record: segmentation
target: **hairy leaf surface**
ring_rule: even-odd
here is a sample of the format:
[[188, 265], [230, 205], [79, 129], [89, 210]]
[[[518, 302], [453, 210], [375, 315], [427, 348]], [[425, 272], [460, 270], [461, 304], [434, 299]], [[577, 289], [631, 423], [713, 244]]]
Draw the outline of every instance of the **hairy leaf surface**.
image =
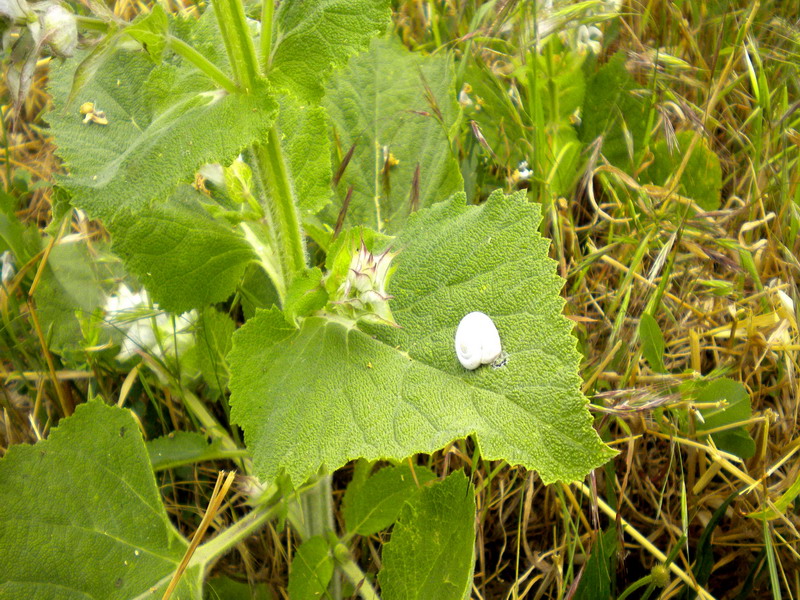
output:
[[[54, 96], [54, 109], [46, 118], [69, 173], [59, 181], [74, 194], [73, 203], [94, 217], [108, 219], [117, 216], [122, 209], [140, 210], [151, 201], [165, 199], [179, 182], [190, 182], [197, 168], [208, 162], [229, 162], [246, 146], [264, 136], [273, 122], [277, 105], [263, 85], [253, 94], [228, 94], [209, 85], [206, 91], [187, 90], [168, 85], [169, 71], [155, 67], [144, 55], [120, 50], [99, 68], [93, 79], [85, 85], [73, 103], [65, 106], [64, 100], [69, 92], [76, 60], [52, 68], [49, 92]], [[78, 109], [85, 101], [90, 101], [107, 116], [108, 125], [84, 123]]]
[[[324, 103], [336, 127], [343, 153], [355, 143], [355, 151], [338, 186], [339, 201], [325, 213], [329, 224], [334, 224], [349, 185], [354, 188], [345, 223], [349, 225], [367, 225], [377, 230], [397, 231], [412, 209], [425, 207], [462, 189], [463, 185], [458, 165], [450, 149], [448, 133], [458, 119], [458, 107], [455, 99], [453, 67], [450, 60], [444, 57], [426, 57], [411, 53], [394, 40], [374, 40], [369, 52], [352, 59], [347, 68], [337, 73], [330, 81]], [[416, 168], [420, 169], [417, 199], [411, 197]]]
[[383, 567], [379, 574], [382, 596], [386, 600], [462, 600], [469, 597], [474, 560], [475, 524], [475, 499], [474, 488], [462, 471], [456, 471], [444, 480], [425, 487], [406, 504], [392, 532], [391, 540], [384, 546], [382, 554]]
[[279, 87], [286, 87], [304, 101], [317, 102], [322, 97], [324, 81], [333, 69], [343, 66], [350, 57], [367, 47], [371, 39], [384, 31], [390, 20], [389, 2], [385, 0], [305, 0], [301, 2], [281, 2], [276, 16], [272, 49], [270, 79]]
[[[127, 600], [134, 598], [160, 598], [187, 547], [187, 542], [179, 536], [167, 518], [139, 428], [128, 410], [106, 406], [98, 401], [78, 406], [75, 415], [62, 421], [48, 439], [33, 446], [13, 445], [0, 463], [0, 578], [0, 600], [73, 598], [77, 599], [96, 598]], [[172, 598], [200, 599], [201, 567], [188, 569]]]
[[281, 96], [277, 125], [283, 154], [287, 162], [287, 172], [291, 182], [293, 194], [300, 210], [309, 214], [315, 214], [330, 202], [332, 194], [330, 185], [331, 177], [331, 163], [330, 144], [328, 138], [328, 122], [324, 107], [309, 105], [303, 105], [289, 96]]
[[154, 302], [167, 311], [180, 313], [226, 299], [234, 290], [241, 278], [248, 263], [256, 259], [256, 255], [244, 238], [226, 222], [214, 219], [199, 202], [200, 194], [188, 186], [182, 186], [168, 202], [143, 208], [136, 215], [126, 212], [112, 223], [113, 250], [123, 258], [130, 272], [138, 277], [150, 293]]
[[[258, 472], [268, 478], [275, 477], [283, 468], [297, 484], [324, 466], [333, 469], [356, 457], [401, 459], [416, 452], [432, 452], [456, 438], [475, 434], [484, 456], [536, 469], [545, 482], [578, 479], [613, 455], [593, 430], [578, 376], [579, 357], [559, 292], [564, 282], [554, 273], [555, 263], [547, 257], [548, 240], [539, 236], [540, 208], [525, 201], [523, 193], [507, 198], [497, 191], [483, 207], [466, 206], [463, 194], [416, 215], [392, 246], [399, 251], [396, 270], [390, 284], [391, 310], [400, 327], [372, 326], [363, 330], [326, 316], [308, 316], [297, 330], [278, 309], [260, 312], [236, 333], [230, 357], [231, 418], [242, 426]], [[458, 361], [452, 344], [458, 323], [464, 315], [477, 309], [495, 319], [507, 357], [504, 366], [465, 371]]]

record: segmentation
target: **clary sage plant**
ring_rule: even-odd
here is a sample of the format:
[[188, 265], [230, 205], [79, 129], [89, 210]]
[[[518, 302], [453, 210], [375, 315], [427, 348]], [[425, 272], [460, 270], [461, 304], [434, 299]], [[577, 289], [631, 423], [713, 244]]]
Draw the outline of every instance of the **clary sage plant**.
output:
[[[543, 482], [578, 480], [614, 455], [595, 433], [580, 385], [578, 352], [559, 292], [563, 285], [539, 229], [542, 210], [522, 193], [493, 192], [480, 206], [467, 202], [461, 170], [450, 142], [461, 121], [452, 56], [412, 53], [389, 34], [389, 0], [264, 1], [257, 11], [238, 0], [215, 0], [200, 16], [170, 16], [158, 5], [129, 24], [103, 10], [73, 18], [84, 42], [71, 59], [51, 62], [52, 109], [45, 117], [66, 172], [56, 180], [63, 202], [54, 208], [57, 226], [74, 208], [102, 222], [111, 236], [110, 250], [162, 311], [192, 315], [196, 347], [201, 383], [171, 370], [168, 361], [155, 361], [142, 329], [137, 349], [123, 345], [124, 359], [141, 352], [200, 430], [145, 442], [131, 411], [94, 400], [80, 406], [36, 446], [13, 446], [0, 464], [0, 598], [43, 597], [201, 598], [204, 576], [217, 559], [272, 519], [287, 518], [303, 540], [292, 566], [289, 590], [293, 598], [343, 597], [343, 578], [365, 599], [379, 596], [351, 554], [351, 540], [393, 527], [378, 579], [382, 598], [408, 598], [410, 589], [425, 589], [428, 597], [459, 600], [469, 594], [474, 554], [474, 489], [461, 470], [440, 481], [410, 458], [471, 437], [476, 459], [501, 460], [537, 471]], [[251, 511], [195, 549], [170, 523], [152, 471], [219, 457], [233, 460], [253, 491]], [[69, 287], [58, 270], [68, 263], [82, 282], [81, 314], [102, 314], [112, 289], [77, 249], [56, 244], [34, 299], [57, 350], [67, 356], [76, 334], [86, 335], [86, 324], [55, 301]], [[464, 368], [453, 345], [460, 320], [473, 311], [489, 317], [502, 343], [503, 361]], [[343, 503], [344, 529], [337, 531], [332, 513], [331, 472], [358, 460]], [[48, 13], [36, 16], [43, 38], [32, 32], [34, 9], [10, 16], [36, 43], [75, 45], [50, 36]], [[204, 385], [216, 391], [223, 408], [211, 412], [196, 394]], [[111, 343], [98, 328], [92, 349]], [[573, 129], [564, 142], [578, 144]]]

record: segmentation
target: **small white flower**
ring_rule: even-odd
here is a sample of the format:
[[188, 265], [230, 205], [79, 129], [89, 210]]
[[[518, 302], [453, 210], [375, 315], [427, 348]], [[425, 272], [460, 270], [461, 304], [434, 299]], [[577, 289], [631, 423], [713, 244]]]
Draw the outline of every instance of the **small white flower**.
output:
[[575, 49], [579, 52], [583, 53], [588, 51], [594, 54], [599, 54], [602, 47], [601, 43], [603, 38], [602, 30], [595, 26], [580, 25], [576, 31], [576, 36]]
[[121, 284], [116, 292], [107, 298], [104, 308], [109, 320], [124, 336], [117, 359], [123, 362], [134, 356], [140, 351], [160, 357], [175, 356], [177, 343], [177, 354], [182, 355], [194, 342], [192, 329], [197, 317], [195, 311], [176, 316], [174, 331], [172, 316], [158, 311], [157, 305], [152, 305], [145, 291], [133, 292], [126, 284]]
[[2, 271], [0, 276], [0, 280], [4, 286], [6, 284], [12, 279], [16, 273], [13, 254], [9, 250], [5, 250], [0, 257], [0, 261], [2, 265]]
[[529, 167], [528, 161], [523, 160], [518, 164], [517, 171], [519, 181], [526, 181], [530, 179], [533, 175], [533, 171]]

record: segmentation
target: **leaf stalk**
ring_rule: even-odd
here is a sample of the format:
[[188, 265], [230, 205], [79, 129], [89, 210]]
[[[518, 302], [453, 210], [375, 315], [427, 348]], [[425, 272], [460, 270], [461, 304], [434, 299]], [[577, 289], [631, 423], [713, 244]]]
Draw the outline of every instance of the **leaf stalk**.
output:
[[249, 93], [254, 90], [258, 79], [258, 64], [254, 44], [247, 23], [241, 0], [217, 0], [212, 3], [225, 44], [227, 53], [237, 82]]
[[189, 563], [189, 569], [196, 565], [207, 565], [212, 561], [222, 556], [251, 535], [257, 532], [269, 521], [277, 517], [283, 507], [283, 501], [272, 504], [259, 505], [244, 517], [212, 539], [198, 547]]
[[218, 85], [230, 93], [236, 93], [238, 90], [236, 83], [232, 80], [220, 69], [194, 48], [182, 40], [171, 35], [168, 39], [169, 46], [173, 51], [206, 75]]
[[267, 74], [271, 65], [272, 32], [274, 12], [274, 0], [263, 0], [262, 6], [261, 25], [260, 43], [261, 57], [261, 72], [265, 75]]

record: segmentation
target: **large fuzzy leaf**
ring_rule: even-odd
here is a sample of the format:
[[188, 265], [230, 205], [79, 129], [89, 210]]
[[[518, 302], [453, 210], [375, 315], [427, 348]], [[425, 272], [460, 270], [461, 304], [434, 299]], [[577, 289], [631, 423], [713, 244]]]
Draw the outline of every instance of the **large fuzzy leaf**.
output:
[[[52, 68], [49, 92], [54, 96], [54, 108], [46, 118], [69, 175], [59, 181], [74, 194], [73, 203], [94, 217], [113, 218], [123, 209], [138, 210], [154, 199], [164, 200], [179, 181], [190, 182], [197, 168], [208, 162], [229, 162], [246, 146], [264, 136], [274, 121], [277, 105], [263, 84], [254, 94], [229, 93], [213, 88], [209, 81], [207, 90], [198, 91], [196, 83], [176, 84], [177, 69], [157, 68], [142, 54], [121, 50], [99, 68], [93, 79], [83, 87], [74, 102], [65, 106], [77, 61], [73, 60]], [[109, 125], [83, 123], [78, 106], [87, 101], [93, 102], [96, 109], [105, 113]]]
[[383, 32], [390, 19], [389, 2], [385, 0], [305, 0], [299, 1], [281, 2], [276, 17], [273, 33], [270, 79], [278, 86], [285, 87], [304, 101], [318, 102], [323, 93], [324, 80], [333, 69], [344, 65], [350, 57], [367, 47], [371, 39]]
[[[185, 552], [187, 543], [175, 530], [167, 518], [139, 428], [128, 410], [109, 407], [97, 401], [78, 407], [74, 416], [62, 421], [47, 440], [33, 446], [13, 445], [0, 463], [0, 569], [0, 600], [96, 598], [127, 600], [134, 598], [161, 598], [168, 582]], [[188, 569], [172, 598], [199, 599], [203, 566]]]
[[135, 216], [127, 212], [113, 222], [111, 228], [114, 241], [113, 248], [125, 261], [127, 267], [147, 288], [155, 302], [165, 310], [178, 313], [225, 300], [234, 290], [241, 278], [248, 263], [257, 258], [252, 248], [238, 232], [226, 222], [215, 219], [204, 209], [199, 200], [200, 194], [188, 186], [182, 186], [168, 202], [141, 209]]
[[[330, 81], [324, 103], [336, 127], [343, 152], [355, 144], [355, 150], [339, 184], [339, 201], [325, 213], [330, 224], [335, 221], [348, 187], [353, 185], [353, 192], [345, 223], [352, 226], [367, 225], [377, 230], [397, 231], [409, 213], [443, 199], [463, 188], [462, 178], [448, 139], [448, 133], [458, 119], [458, 108], [455, 96], [452, 64], [447, 57], [426, 57], [411, 53], [394, 40], [374, 40], [369, 52], [352, 59], [347, 68], [340, 71]], [[416, 168], [419, 167], [418, 198], [411, 197]]]
[[[555, 273], [555, 263], [547, 257], [548, 240], [539, 236], [540, 208], [526, 202], [522, 193], [508, 198], [497, 192], [482, 207], [466, 206], [463, 194], [416, 215], [395, 243], [397, 268], [390, 286], [392, 311], [400, 327], [375, 326], [362, 330], [324, 316], [307, 317], [298, 330], [276, 309], [260, 312], [235, 334], [231, 355], [231, 417], [242, 426], [259, 474], [274, 478], [283, 468], [297, 484], [324, 466], [333, 469], [356, 457], [401, 459], [416, 452], [431, 452], [460, 437], [475, 434], [484, 456], [537, 469], [545, 482], [579, 479], [614, 454], [598, 438], [580, 390], [579, 359], [569, 321], [561, 313], [563, 301], [558, 293], [564, 282]], [[507, 357], [505, 366], [466, 371], [457, 360], [453, 341], [457, 325], [464, 315], [478, 309], [495, 319]]]

